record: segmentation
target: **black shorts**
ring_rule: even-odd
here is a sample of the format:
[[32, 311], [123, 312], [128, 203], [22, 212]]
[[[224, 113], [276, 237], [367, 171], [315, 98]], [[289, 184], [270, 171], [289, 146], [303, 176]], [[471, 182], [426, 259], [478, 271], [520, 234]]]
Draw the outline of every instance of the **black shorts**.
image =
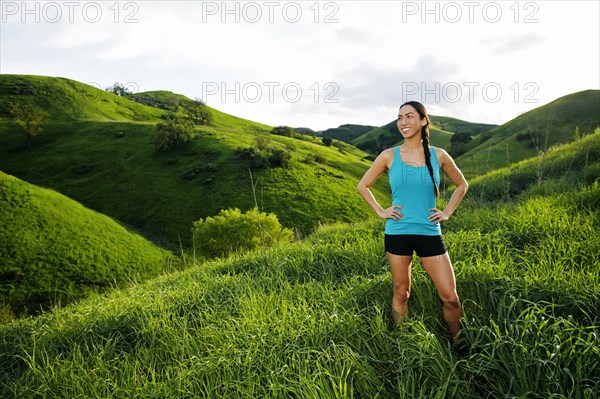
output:
[[412, 256], [414, 250], [419, 257], [425, 257], [436, 256], [444, 254], [447, 250], [442, 235], [435, 236], [419, 235], [393, 235], [385, 234], [385, 251], [395, 255], [399, 255]]

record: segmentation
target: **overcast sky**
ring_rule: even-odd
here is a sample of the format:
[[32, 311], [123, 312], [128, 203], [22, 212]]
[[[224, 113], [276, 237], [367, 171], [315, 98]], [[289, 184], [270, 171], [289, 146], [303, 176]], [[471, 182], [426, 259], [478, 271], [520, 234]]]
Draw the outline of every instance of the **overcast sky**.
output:
[[321, 130], [347, 123], [381, 126], [393, 120], [402, 101], [421, 100], [432, 114], [449, 116], [470, 121], [500, 124], [559, 97], [582, 90], [600, 88], [600, 1], [557, 1], [255, 1], [165, 1], [97, 2], [75, 1], [37, 2], [1, 1], [0, 73], [61, 76], [104, 88], [117, 81], [127, 85], [133, 91], [167, 90], [204, 100], [209, 105], [224, 112], [274, 126], [285, 125]]

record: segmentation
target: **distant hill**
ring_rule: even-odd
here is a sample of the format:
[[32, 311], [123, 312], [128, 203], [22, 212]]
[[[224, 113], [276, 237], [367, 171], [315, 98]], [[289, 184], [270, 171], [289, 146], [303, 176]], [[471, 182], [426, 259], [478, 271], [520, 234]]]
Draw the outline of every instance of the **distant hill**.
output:
[[[489, 130], [497, 125], [473, 123], [453, 118], [440, 116], [430, 115], [431, 122], [430, 131], [432, 145], [448, 149], [452, 135], [461, 132], [476, 135]], [[371, 130], [351, 141], [352, 144], [365, 151], [372, 153], [378, 153], [384, 149], [399, 145], [403, 140], [398, 130], [396, 120], [385, 125]]]
[[523, 114], [487, 132], [480, 135], [469, 144], [469, 150], [456, 159], [468, 172], [468, 176], [480, 175], [491, 170], [508, 166], [513, 163], [536, 155], [550, 148], [554, 145], [572, 141], [579, 135], [584, 135], [593, 132], [600, 124], [600, 90], [587, 90], [565, 96]]
[[453, 133], [467, 133], [473, 136], [486, 132], [498, 126], [494, 124], [489, 124], [469, 122], [454, 118], [443, 116], [431, 115], [430, 118], [433, 127]]
[[[353, 145], [365, 151], [372, 153], [378, 153], [384, 149], [398, 145], [403, 142], [402, 137], [397, 128], [396, 120], [388, 124], [378, 128], [376, 128], [364, 134], [352, 141]], [[442, 130], [432, 126], [430, 128], [430, 143], [435, 146], [444, 148], [448, 147], [453, 133]]]
[[[50, 187], [96, 210], [129, 225], [155, 242], [172, 249], [191, 245], [191, 222], [216, 214], [223, 208], [237, 207], [243, 211], [258, 205], [263, 211], [275, 213], [286, 227], [294, 229], [300, 234], [307, 233], [320, 223], [361, 220], [370, 210], [356, 191], [356, 184], [370, 164], [365, 158], [367, 154], [348, 144], [335, 140], [332, 146], [325, 146], [319, 138], [303, 135], [298, 138], [270, 135], [271, 127], [210, 109], [213, 116], [212, 125], [195, 127], [196, 140], [167, 152], [155, 152], [151, 143], [156, 133], [155, 125], [167, 111], [145, 105], [63, 78], [0, 75], [3, 87], [18, 84], [34, 88], [42, 82], [47, 92], [64, 92], [65, 88], [72, 87], [89, 95], [58, 95], [47, 99], [41, 91], [1, 91], [0, 103], [24, 101], [35, 103], [49, 112], [52, 117], [43, 134], [35, 138], [32, 148], [24, 148], [22, 137], [5, 114], [0, 127], [0, 168], [8, 173], [38, 185]], [[290, 158], [287, 167], [257, 167], [249, 157], [260, 157], [271, 150]], [[385, 179], [381, 179], [374, 188], [377, 196], [383, 201], [390, 201]], [[163, 99], [173, 97], [173, 92], [149, 92], [154, 98]], [[80, 108], [86, 112], [67, 113], [68, 108]], [[125, 110], [134, 110], [133, 119], [128, 119]]]
[[174, 257], [140, 236], [129, 231], [109, 217], [86, 208], [82, 205], [50, 189], [41, 188], [0, 171], [0, 268], [0, 308], [8, 306], [13, 314], [32, 314], [56, 304], [65, 304], [85, 296], [91, 291], [101, 291], [112, 286], [124, 285], [129, 282], [145, 280], [173, 268]]
[[331, 138], [349, 143], [367, 132], [372, 130], [376, 128], [376, 126], [363, 125], [349, 124], [345, 124], [335, 128], [330, 128], [326, 130], [318, 132], [318, 136]]

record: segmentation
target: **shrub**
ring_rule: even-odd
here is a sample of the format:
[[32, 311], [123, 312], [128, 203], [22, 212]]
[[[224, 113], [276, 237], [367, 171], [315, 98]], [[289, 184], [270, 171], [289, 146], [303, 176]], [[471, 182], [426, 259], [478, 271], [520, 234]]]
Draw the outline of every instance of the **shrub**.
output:
[[309, 164], [309, 165], [314, 163], [325, 164], [328, 162], [327, 161], [324, 157], [319, 154], [308, 153], [304, 161], [304, 163]]
[[290, 166], [292, 157], [290, 152], [286, 150], [268, 147], [265, 147], [263, 142], [260, 148], [253, 147], [239, 148], [236, 151], [238, 158], [250, 161], [251, 167], [255, 169], [259, 169], [273, 167], [282, 167], [286, 168]]
[[268, 159], [271, 166], [276, 167], [283, 167], [285, 168], [291, 166], [291, 155], [288, 151], [281, 149], [273, 149]]
[[271, 134], [289, 137], [292, 137], [292, 130], [293, 129], [288, 126], [280, 126], [276, 127], [271, 130]]
[[250, 161], [251, 167], [257, 169], [265, 168], [269, 167], [269, 162], [268, 157], [264, 155], [262, 151], [255, 147], [249, 147], [245, 148], [238, 148], [236, 151], [237, 156], [239, 159], [246, 160]]
[[238, 208], [221, 210], [217, 216], [209, 217], [194, 222], [192, 229], [194, 244], [195, 248], [203, 255], [210, 258], [253, 249], [260, 246], [268, 247], [278, 243], [290, 242], [293, 234], [291, 230], [282, 227], [276, 215], [259, 212], [255, 207], [243, 214]]

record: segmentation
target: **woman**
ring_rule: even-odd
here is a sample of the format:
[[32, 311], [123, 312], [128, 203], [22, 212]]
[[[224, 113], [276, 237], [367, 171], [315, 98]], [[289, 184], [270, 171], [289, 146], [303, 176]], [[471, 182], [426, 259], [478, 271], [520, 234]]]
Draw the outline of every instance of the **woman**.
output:
[[[429, 129], [430, 121], [424, 106], [420, 102], [411, 101], [402, 105], [399, 110], [397, 126], [404, 139], [403, 145], [383, 151], [362, 178], [357, 187], [360, 194], [380, 218], [386, 219], [385, 234], [385, 247], [390, 266], [393, 284], [392, 317], [396, 324], [400, 324], [408, 313], [408, 301], [410, 296], [412, 259], [413, 251], [417, 253], [424, 268], [432, 280], [443, 303], [443, 314], [452, 336], [453, 344], [457, 345], [457, 339], [460, 329], [461, 305], [457, 294], [454, 271], [441, 234], [440, 222], [447, 221], [454, 212], [467, 191], [468, 184], [460, 170], [446, 151], [429, 145]], [[389, 181], [392, 191], [392, 206], [385, 209], [379, 205], [369, 189], [383, 172], [388, 172]], [[447, 205], [443, 211], [436, 208], [436, 199], [439, 195], [439, 171], [440, 166], [457, 187]]]

